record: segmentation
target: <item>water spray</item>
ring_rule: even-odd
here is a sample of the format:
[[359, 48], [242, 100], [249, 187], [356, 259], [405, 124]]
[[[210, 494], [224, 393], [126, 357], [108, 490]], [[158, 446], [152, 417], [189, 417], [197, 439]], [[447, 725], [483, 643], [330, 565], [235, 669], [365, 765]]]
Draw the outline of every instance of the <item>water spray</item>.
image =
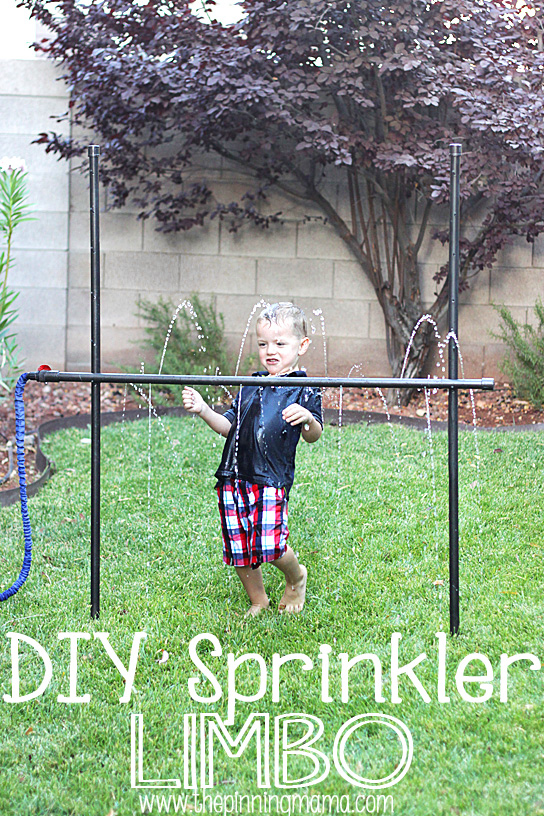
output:
[[[29, 574], [31, 562], [31, 530], [27, 507], [24, 449], [24, 415], [23, 392], [26, 381], [51, 382], [89, 382], [91, 386], [91, 618], [98, 619], [100, 611], [100, 387], [102, 383], [162, 385], [202, 385], [233, 386], [256, 385], [253, 376], [182, 375], [102, 373], [100, 360], [100, 261], [98, 165], [99, 146], [91, 145], [88, 149], [90, 177], [91, 261], [91, 372], [67, 372], [53, 371], [47, 366], [42, 366], [37, 371], [23, 374], [17, 385], [15, 397], [17, 451], [20, 485], [21, 509], [25, 539], [25, 554], [20, 576], [12, 586], [0, 595], [0, 601], [12, 596], [19, 590]], [[493, 378], [458, 379], [456, 343], [458, 320], [459, 236], [459, 182], [461, 146], [453, 143], [450, 147], [451, 175], [450, 217], [449, 300], [449, 363], [448, 378], [368, 378], [290, 377], [288, 385], [327, 388], [342, 388], [346, 387], [375, 388], [448, 389], [449, 537], [450, 602], [450, 633], [457, 634], [459, 630], [459, 555], [458, 524], [458, 425], [457, 394], [458, 390], [494, 390]], [[261, 387], [286, 386], [285, 377], [269, 377], [260, 379]]]

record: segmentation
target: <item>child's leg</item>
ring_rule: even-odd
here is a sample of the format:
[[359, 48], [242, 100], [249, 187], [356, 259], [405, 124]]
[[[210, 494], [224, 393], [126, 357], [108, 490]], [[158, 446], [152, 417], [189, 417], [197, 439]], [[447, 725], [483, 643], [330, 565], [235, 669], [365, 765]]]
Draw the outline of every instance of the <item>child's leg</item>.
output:
[[256, 616], [269, 606], [269, 600], [266, 594], [264, 587], [261, 568], [253, 569], [250, 567], [236, 567], [236, 571], [249, 597], [251, 604], [250, 609], [246, 612], [246, 616]]
[[[252, 486], [242, 482], [236, 483], [228, 481], [218, 487], [218, 501], [221, 520], [223, 543], [223, 561], [228, 564], [247, 564], [251, 557], [250, 544], [248, 532], [248, 516], [254, 504]], [[246, 615], [255, 616], [270, 605], [264, 588], [261, 569], [252, 570], [250, 566], [235, 566], [236, 571], [250, 599], [251, 606]]]
[[297, 613], [301, 611], [304, 605], [306, 589], [307, 575], [307, 571], [305, 567], [299, 564], [298, 560], [291, 547], [287, 546], [287, 550], [282, 557], [271, 562], [284, 574], [286, 581], [286, 586], [283, 596], [278, 605], [278, 610], [282, 612]]

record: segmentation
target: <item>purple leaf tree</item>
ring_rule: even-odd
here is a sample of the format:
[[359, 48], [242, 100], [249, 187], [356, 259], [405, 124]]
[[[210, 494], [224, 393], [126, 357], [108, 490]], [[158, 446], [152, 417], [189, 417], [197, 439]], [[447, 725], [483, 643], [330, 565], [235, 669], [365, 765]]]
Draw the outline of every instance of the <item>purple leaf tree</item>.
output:
[[[51, 38], [35, 46], [60, 63], [72, 94], [69, 115], [74, 123], [92, 128], [101, 142], [104, 157], [103, 174], [116, 206], [136, 197], [146, 218], [153, 215], [162, 231], [187, 230], [217, 216], [235, 229], [246, 219], [264, 228], [281, 217], [263, 211], [262, 202], [273, 187], [317, 207], [348, 248], [373, 286], [385, 318], [389, 359], [394, 376], [399, 374], [412, 328], [425, 310], [440, 320], [447, 307], [446, 267], [436, 276], [434, 302], [424, 310], [420, 291], [420, 252], [426, 239], [447, 242], [447, 233], [431, 225], [447, 221], [450, 142], [462, 141], [462, 219], [472, 219], [477, 228], [462, 238], [461, 284], [465, 289], [480, 270], [492, 265], [500, 249], [521, 234], [531, 243], [543, 228], [544, 63], [541, 4], [522, 0], [398, 0], [387, 4], [364, 0], [245, 0], [243, 22], [227, 27], [214, 21], [214, 2], [204, 2], [206, 15], [195, 16], [195, 0], [111, 0], [81, 4], [68, 0], [22, 0], [22, 4], [51, 29]], [[211, 184], [190, 180], [192, 160], [203, 151], [220, 155], [242, 166], [248, 174], [247, 192], [236, 201], [216, 201]], [[408, 376], [421, 376], [429, 353], [430, 329], [419, 331], [405, 370]], [[83, 152], [84, 145], [51, 132], [40, 137], [47, 149], [67, 158]], [[340, 172], [348, 207], [340, 209], [324, 181]]]

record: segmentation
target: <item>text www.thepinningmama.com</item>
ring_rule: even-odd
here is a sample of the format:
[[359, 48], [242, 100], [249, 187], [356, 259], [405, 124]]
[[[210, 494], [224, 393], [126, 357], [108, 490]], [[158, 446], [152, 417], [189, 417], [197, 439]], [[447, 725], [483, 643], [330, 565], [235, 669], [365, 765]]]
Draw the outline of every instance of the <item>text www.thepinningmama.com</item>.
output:
[[306, 814], [381, 814], [394, 813], [393, 795], [375, 794], [242, 794], [237, 792], [232, 794], [211, 794], [202, 796], [197, 794], [140, 795], [140, 814], [149, 814], [204, 813], [209, 814], [286, 814], [290, 816]]

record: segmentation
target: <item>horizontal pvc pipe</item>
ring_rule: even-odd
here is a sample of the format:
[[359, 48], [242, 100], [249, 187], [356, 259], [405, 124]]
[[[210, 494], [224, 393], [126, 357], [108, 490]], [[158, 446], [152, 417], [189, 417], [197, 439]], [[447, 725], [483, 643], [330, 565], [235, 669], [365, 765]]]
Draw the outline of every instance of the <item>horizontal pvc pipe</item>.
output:
[[132, 374], [120, 373], [65, 372], [43, 370], [29, 373], [27, 378], [43, 382], [71, 382], [144, 384], [183, 385], [274, 386], [345, 387], [376, 388], [390, 388], [494, 390], [494, 378], [471, 379], [413, 378], [348, 378], [310, 377], [271, 377], [237, 376]]

